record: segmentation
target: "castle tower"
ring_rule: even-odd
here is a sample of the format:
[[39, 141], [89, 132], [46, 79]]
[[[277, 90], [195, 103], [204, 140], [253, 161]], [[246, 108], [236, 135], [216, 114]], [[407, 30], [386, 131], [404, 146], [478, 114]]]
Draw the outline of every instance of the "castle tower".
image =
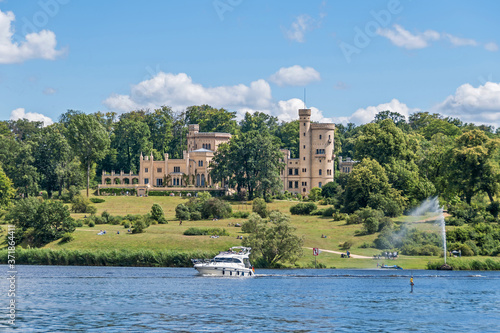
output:
[[309, 192], [311, 185], [309, 179], [311, 178], [312, 164], [312, 159], [311, 128], [310, 120], [311, 114], [311, 109], [299, 109], [299, 119], [300, 127], [299, 131], [300, 139], [300, 145], [299, 149], [300, 163], [299, 162], [300, 168], [300, 181], [299, 186], [301, 194], [305, 194]]
[[188, 135], [187, 137], [188, 151], [192, 151], [200, 148], [201, 147], [197, 147], [196, 141], [196, 137], [199, 132], [199, 125], [197, 124], [189, 124], [188, 127]]

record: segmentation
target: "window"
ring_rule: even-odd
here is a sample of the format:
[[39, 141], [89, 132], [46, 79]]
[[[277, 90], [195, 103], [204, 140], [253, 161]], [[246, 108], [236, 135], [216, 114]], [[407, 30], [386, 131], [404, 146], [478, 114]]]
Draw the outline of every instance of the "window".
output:
[[145, 168], [145, 173], [148, 173], [148, 168]]
[[303, 122], [303, 126], [306, 126], [305, 122], [304, 124]]
[[306, 192], [306, 188], [303, 188], [303, 192]]
[[302, 186], [307, 186], [307, 182], [302, 182]]
[[288, 174], [291, 175], [293, 174], [293, 169], [289, 169], [289, 170]]
[[304, 173], [308, 171], [307, 170], [306, 168], [302, 168], [302, 172]]
[[287, 187], [292, 188], [293, 188], [293, 182], [291, 181], [290, 180], [288, 185], [290, 185]]
[[306, 136], [306, 133], [304, 131], [303, 136]]
[[161, 173], [162, 172], [162, 168], [157, 168], [157, 173]]
[[303, 146], [304, 150], [306, 147], [304, 144]]
[[144, 184], [149, 184], [149, 178], [144, 178]]
[[325, 154], [325, 149], [316, 149], [316, 154]]
[[180, 172], [180, 167], [179, 166], [175, 167], [174, 165], [174, 172]]
[[299, 174], [299, 170], [297, 167], [295, 170], [295, 175], [298, 175]]
[[321, 140], [322, 139], [322, 135], [319, 135], [319, 139]]
[[298, 188], [299, 186], [298, 185], [298, 181], [295, 181], [295, 186], [293, 187]]
[[303, 158], [304, 162], [306, 159], [304, 156]]
[[321, 177], [322, 173], [322, 169], [319, 169], [319, 174]]
[[199, 161], [198, 162], [198, 166], [201, 167], [203, 166], [203, 161], [201, 160]]
[[331, 175], [331, 170], [329, 169], [327, 169], [327, 175]]
[[322, 186], [322, 182], [319, 182], [318, 185], [319, 188], [323, 187]]
[[156, 181], [156, 186], [163, 186], [163, 179], [159, 178], [157, 178]]

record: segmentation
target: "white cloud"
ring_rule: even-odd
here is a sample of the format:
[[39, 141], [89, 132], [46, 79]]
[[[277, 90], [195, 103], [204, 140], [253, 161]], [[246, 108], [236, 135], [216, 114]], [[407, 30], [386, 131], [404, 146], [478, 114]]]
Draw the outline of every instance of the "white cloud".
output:
[[[441, 33], [433, 30], [428, 30], [421, 32], [412, 33], [395, 23], [392, 28], [380, 28], [377, 30], [377, 34], [390, 40], [394, 45], [408, 49], [420, 49], [429, 47], [431, 42], [440, 40], [447, 41], [453, 46], [459, 47], [464, 46], [476, 46], [482, 45], [474, 39], [461, 38], [445, 32]], [[495, 43], [491, 42], [484, 45], [484, 49], [491, 51], [498, 51], [498, 47]]]
[[[271, 114], [277, 117], [279, 120], [286, 121], [298, 120], [298, 110], [304, 108], [304, 102], [297, 98], [293, 98], [285, 101], [279, 101], [273, 108]], [[314, 107], [307, 107], [311, 109], [311, 120], [314, 121], [326, 123], [332, 122], [332, 118], [325, 118], [320, 110]]]
[[489, 42], [484, 45], [484, 48], [489, 51], [493, 51], [492, 52], [498, 51], [499, 48], [497, 44], [493, 42]]
[[53, 123], [52, 119], [42, 114], [38, 113], [28, 112], [26, 113], [24, 108], [18, 108], [14, 110], [13, 110], [10, 115], [10, 120], [13, 120], [26, 119], [30, 121], [40, 121], [44, 123], [44, 126], [48, 126], [52, 124], [54, 124]]
[[464, 84], [457, 88], [454, 95], [450, 95], [442, 102], [436, 105], [432, 109], [433, 112], [437, 112], [446, 115], [459, 118], [465, 122], [481, 123], [500, 127], [500, 83], [491, 82], [488, 82], [476, 88], [469, 84]]
[[278, 72], [274, 73], [269, 79], [271, 81], [275, 83], [280, 86], [303, 86], [308, 84], [312, 82], [321, 80], [320, 73], [311, 67], [302, 67], [298, 65], [296, 65], [289, 67], [285, 68], [285, 67], [280, 68]]
[[54, 88], [48, 87], [43, 90], [43, 94], [48, 95], [52, 95], [56, 93], [57, 92]]
[[26, 41], [19, 43], [13, 42], [12, 38], [13, 34], [13, 29], [11, 24], [15, 19], [15, 15], [11, 12], [2, 12], [0, 9], [0, 64], [20, 63], [30, 59], [42, 58], [41, 59], [53, 60], [62, 54], [65, 51], [56, 50], [56, 35], [51, 31], [47, 30], [43, 30], [37, 33], [30, 33], [25, 36]]
[[301, 43], [305, 41], [305, 33], [312, 30], [316, 28], [316, 22], [313, 18], [306, 14], [303, 14], [298, 16], [289, 29], [284, 29], [285, 36], [287, 39]]
[[129, 111], [134, 109], [149, 108], [154, 108], [164, 105], [168, 105], [177, 110], [183, 109], [191, 105], [209, 104], [215, 107], [223, 107], [231, 109], [239, 109], [243, 107], [253, 106], [255, 108], [269, 108], [271, 99], [271, 89], [268, 83], [262, 79], [251, 82], [249, 86], [242, 84], [231, 86], [205, 87], [192, 81], [191, 77], [184, 73], [175, 74], [160, 72], [150, 79], [143, 81], [138, 84], [131, 87], [131, 91], [129, 95], [121, 95], [115, 94], [110, 96], [103, 102], [108, 108], [118, 111]]
[[[136, 109], [152, 109], [166, 104], [178, 112], [189, 106], [205, 104], [220, 108], [221, 107], [236, 111], [238, 118], [242, 118], [245, 112], [251, 112], [260, 111], [277, 117], [281, 120], [288, 121], [297, 119], [299, 109], [304, 107], [303, 101], [295, 98], [275, 102], [272, 97], [271, 89], [267, 81], [260, 79], [252, 82], [248, 85], [240, 84], [232, 86], [205, 87], [200, 84], [193, 82], [191, 77], [184, 73], [175, 74], [160, 72], [150, 79], [141, 82], [131, 87], [130, 94], [126, 95], [113, 94], [103, 101], [103, 104], [113, 111], [126, 112]], [[312, 121], [331, 122], [331, 118], [325, 118], [319, 109], [312, 107]]]
[[428, 30], [423, 33], [413, 34], [403, 28], [402, 26], [396, 24], [392, 27], [395, 29], [385, 28], [379, 28], [376, 33], [384, 37], [388, 38], [394, 45], [408, 49], [419, 49], [424, 48], [429, 46], [429, 41], [437, 40], [440, 38], [440, 34], [432, 30]]
[[414, 109], [410, 108], [405, 104], [396, 99], [392, 99], [389, 103], [385, 103], [374, 106], [369, 106], [365, 108], [361, 108], [357, 110], [349, 117], [348, 116], [349, 121], [358, 124], [358, 125], [368, 123], [374, 120], [375, 117], [379, 112], [388, 110], [389, 111], [398, 113], [405, 116], [408, 121], [409, 114], [419, 111], [419, 109]]

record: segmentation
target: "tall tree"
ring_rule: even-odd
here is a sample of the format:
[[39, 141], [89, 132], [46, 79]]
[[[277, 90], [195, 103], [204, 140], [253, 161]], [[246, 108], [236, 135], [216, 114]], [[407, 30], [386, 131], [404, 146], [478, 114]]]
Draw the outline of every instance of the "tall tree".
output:
[[150, 131], [148, 126], [145, 122], [129, 117], [124, 117], [115, 125], [114, 138], [112, 145], [117, 151], [118, 166], [120, 170], [135, 172], [139, 171], [139, 159], [141, 152], [148, 154], [151, 152], [152, 146], [150, 139]]
[[173, 134], [172, 132], [174, 120], [174, 116], [173, 112], [170, 107], [163, 106], [159, 109], [156, 109], [151, 112], [146, 114], [145, 121], [149, 128], [151, 136], [152, 148], [162, 154], [166, 153], [168, 151], [168, 147], [170, 143], [173, 138]]
[[200, 124], [200, 132], [222, 132], [235, 134], [237, 129], [236, 112], [231, 112], [222, 108], [218, 109], [212, 107], [208, 105], [203, 105], [199, 106], [191, 106], [187, 108], [184, 114], [186, 124]]
[[82, 166], [86, 168], [87, 178], [87, 197], [89, 196], [90, 180], [90, 173], [92, 164], [102, 159], [106, 155], [106, 151], [110, 145], [110, 139], [108, 134], [105, 129], [100, 123], [94, 115], [78, 114], [71, 118], [68, 128], [68, 140], [74, 152], [81, 159]]
[[244, 118], [240, 122], [241, 132], [245, 133], [254, 130], [254, 131], [265, 132], [269, 134], [273, 134], [277, 131], [278, 127], [278, 119], [265, 113], [259, 111], [252, 113], [246, 112]]
[[14, 197], [15, 193], [12, 182], [7, 176], [0, 165], [0, 210], [10, 205], [11, 199]]
[[500, 181], [500, 168], [497, 160], [496, 160], [500, 143], [499, 139], [492, 139], [487, 136], [484, 131], [476, 130], [466, 132], [456, 139], [454, 148], [451, 151], [449, 157], [449, 180], [450, 188], [456, 188], [464, 197], [469, 205], [473, 195], [481, 191], [486, 192], [493, 203], [495, 193], [498, 193]]
[[281, 144], [280, 148], [290, 150], [291, 154], [291, 158], [299, 158], [300, 136], [300, 124], [298, 120], [295, 120], [290, 122], [282, 122], [278, 127], [276, 132], [276, 136], [281, 140]]
[[218, 181], [229, 179], [230, 185], [236, 185], [239, 193], [243, 189], [247, 190], [251, 200], [256, 192], [260, 196], [266, 196], [277, 190], [282, 186], [280, 176], [280, 172], [283, 168], [283, 164], [280, 160], [283, 156], [279, 148], [278, 139], [269, 135], [263, 135], [255, 130], [233, 137], [228, 144], [221, 145], [215, 154], [211, 164], [211, 176], [214, 181]]

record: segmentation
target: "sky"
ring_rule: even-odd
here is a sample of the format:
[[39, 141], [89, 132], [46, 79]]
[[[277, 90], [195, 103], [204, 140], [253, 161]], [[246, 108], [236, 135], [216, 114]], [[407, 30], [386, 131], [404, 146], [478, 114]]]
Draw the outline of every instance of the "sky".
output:
[[47, 125], [59, 120], [60, 115], [70, 109], [91, 113], [99, 111], [121, 113], [139, 109], [152, 109], [167, 105], [180, 112], [190, 105], [206, 104], [236, 112], [240, 119], [245, 112], [262, 111], [286, 121], [297, 119], [297, 108], [312, 108], [314, 121], [363, 124], [372, 121], [377, 112], [388, 110], [407, 116], [414, 112], [426, 111], [459, 118], [463, 121], [500, 127], [500, 19], [500, 2], [387, 0], [359, 1], [335, 1], [191, 0], [179, 1], [155, 0], [133, 1], [127, 0], [87, 1], [65, 0], [0, 0], [0, 120], [18, 119], [41, 120]]

